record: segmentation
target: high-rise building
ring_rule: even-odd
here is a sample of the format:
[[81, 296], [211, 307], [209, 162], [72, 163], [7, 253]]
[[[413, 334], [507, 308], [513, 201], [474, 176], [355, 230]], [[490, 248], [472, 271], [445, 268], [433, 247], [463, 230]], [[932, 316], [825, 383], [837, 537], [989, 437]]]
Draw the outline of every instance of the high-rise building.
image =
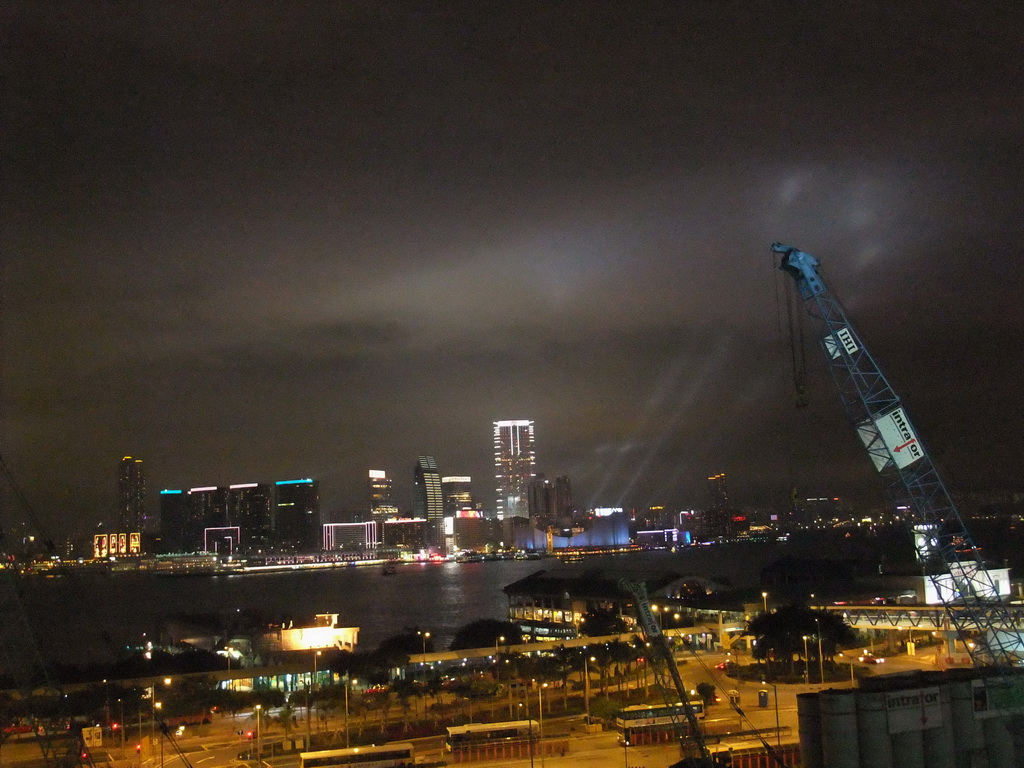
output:
[[559, 521], [557, 524], [565, 526], [571, 525], [575, 508], [571, 483], [570, 478], [563, 475], [556, 478], [554, 482], [554, 507], [555, 513]]
[[471, 490], [471, 478], [467, 476], [448, 476], [441, 478], [441, 484], [444, 501], [444, 513], [446, 517], [454, 517], [460, 511], [474, 508]]
[[275, 482], [275, 499], [273, 521], [273, 536], [274, 546], [278, 551], [308, 553], [320, 551], [322, 535], [319, 504], [318, 481], [310, 478]]
[[228, 525], [226, 494], [226, 489], [213, 486], [191, 488], [187, 493], [185, 504], [185, 523], [183, 527], [183, 535], [184, 551], [203, 551], [205, 544], [204, 529], [209, 528], [222, 528]]
[[196, 547], [187, 545], [187, 521], [186, 494], [181, 490], [173, 490], [169, 489], [160, 491], [160, 531], [162, 548], [163, 552], [180, 553], [191, 551]]
[[120, 461], [118, 486], [119, 494], [118, 525], [121, 532], [140, 532], [144, 530], [148, 521], [145, 510], [145, 479], [142, 460], [126, 456]]
[[263, 483], [245, 483], [228, 486], [227, 495], [227, 514], [229, 526], [240, 528], [240, 550], [247, 553], [260, 553], [267, 552], [271, 546], [273, 496], [271, 486]]
[[437, 544], [441, 542], [443, 534], [444, 502], [441, 485], [441, 479], [435, 459], [431, 456], [420, 456], [414, 470], [413, 517], [426, 519], [427, 523], [428, 537], [431, 544]]
[[529, 516], [528, 499], [528, 486], [535, 473], [534, 422], [529, 420], [506, 420], [493, 422], [493, 437], [497, 499], [496, 511], [499, 519]]
[[708, 489], [711, 509], [723, 509], [728, 507], [728, 497], [726, 485], [726, 475], [722, 473], [708, 477]]
[[534, 525], [542, 530], [555, 524], [554, 499], [554, 485], [542, 474], [538, 474], [528, 482], [528, 504], [529, 516]]
[[374, 470], [370, 469], [368, 477], [368, 484], [370, 515], [370, 519], [377, 524], [376, 529], [378, 536], [382, 529], [382, 525], [385, 520], [397, 518], [399, 514], [398, 508], [394, 505], [392, 497], [392, 481], [383, 470]]

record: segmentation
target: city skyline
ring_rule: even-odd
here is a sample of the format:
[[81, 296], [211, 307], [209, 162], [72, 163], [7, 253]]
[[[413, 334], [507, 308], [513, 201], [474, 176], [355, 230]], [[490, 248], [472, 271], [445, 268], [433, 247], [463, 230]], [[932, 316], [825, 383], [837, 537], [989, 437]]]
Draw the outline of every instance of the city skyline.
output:
[[[901, 398], [952, 491], [1015, 490], [1024, 449], [1024, 404], [1015, 391], [1024, 374], [1024, 313], [1019, 312], [1024, 113], [1017, 28], [1024, 25], [1024, 6], [912, 1], [897, 4], [715, 3], [490, 5], [458, 0], [440, 5], [286, 3], [264, 7], [145, 2], [106, 10], [14, 0], [0, 17], [5, 45], [3, 263], [0, 280], [0, 454], [35, 514], [53, 531], [81, 532], [120, 519], [111, 463], [128, 454], [145, 460], [148, 488], [309, 476], [321, 480], [326, 510], [362, 502], [368, 468], [387, 468], [402, 495], [417, 455], [434, 455], [444, 471], [473, 477], [480, 500], [490, 505], [488, 423], [524, 414], [541, 426], [538, 471], [572, 478], [578, 505], [695, 507], [706, 500], [708, 475], [727, 473], [731, 504], [786, 503], [795, 487], [801, 496], [839, 495], [873, 507], [884, 499], [874, 470], [843, 418], [834, 389], [770, 253], [771, 242], [784, 241], [820, 257], [828, 281]], [[5, 526], [27, 517], [5, 488]]]

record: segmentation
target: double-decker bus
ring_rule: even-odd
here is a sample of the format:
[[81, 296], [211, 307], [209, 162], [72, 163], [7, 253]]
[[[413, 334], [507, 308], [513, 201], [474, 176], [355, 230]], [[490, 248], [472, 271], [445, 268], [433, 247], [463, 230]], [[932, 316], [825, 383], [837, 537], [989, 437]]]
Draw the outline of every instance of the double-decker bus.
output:
[[491, 723], [471, 724], [447, 728], [446, 749], [450, 752], [463, 748], [495, 743], [528, 741], [534, 736], [539, 734], [538, 723], [532, 720]]
[[[688, 730], [688, 722], [684, 703], [679, 702], [669, 705], [635, 705], [624, 708], [615, 714], [615, 726], [619, 734], [619, 742], [628, 745], [643, 743], [649, 743], [671, 739], [677, 731], [684, 733]], [[693, 700], [688, 703], [698, 719], [703, 719], [705, 715], [704, 701]]]
[[410, 743], [395, 742], [377, 746], [365, 746], [342, 749], [300, 753], [300, 768], [332, 768], [336, 766], [347, 768], [412, 768], [414, 764], [414, 746]]

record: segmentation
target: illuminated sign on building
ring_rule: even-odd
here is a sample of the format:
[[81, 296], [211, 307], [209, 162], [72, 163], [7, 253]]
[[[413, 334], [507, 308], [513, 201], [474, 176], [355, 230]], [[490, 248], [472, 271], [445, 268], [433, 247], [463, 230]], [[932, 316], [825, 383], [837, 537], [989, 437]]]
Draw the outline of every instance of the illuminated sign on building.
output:
[[141, 535], [138, 531], [130, 533], [115, 533], [94, 535], [93, 559], [101, 559], [113, 556], [132, 556], [141, 554]]

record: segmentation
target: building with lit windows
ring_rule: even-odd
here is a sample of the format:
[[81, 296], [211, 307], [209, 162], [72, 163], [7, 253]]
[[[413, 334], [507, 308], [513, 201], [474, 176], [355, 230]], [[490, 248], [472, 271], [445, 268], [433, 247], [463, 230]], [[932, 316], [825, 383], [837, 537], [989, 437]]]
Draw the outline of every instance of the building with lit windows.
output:
[[529, 484], [535, 473], [534, 422], [529, 420], [505, 420], [493, 422], [493, 441], [497, 498], [496, 511], [499, 519], [529, 516], [528, 495]]
[[246, 553], [265, 553], [271, 548], [273, 495], [271, 485], [262, 483], [231, 484], [227, 490], [227, 509], [228, 525], [240, 529], [241, 550]]
[[143, 462], [130, 456], [124, 456], [119, 464], [118, 488], [119, 494], [118, 525], [120, 531], [142, 532], [148, 523], [145, 506], [146, 489]]
[[420, 518], [412, 519], [394, 519], [385, 521], [381, 535], [385, 547], [411, 550], [415, 551], [425, 548], [428, 544], [428, 537], [429, 533], [427, 520]]
[[317, 551], [321, 548], [321, 538], [322, 534], [319, 503], [319, 490], [318, 481], [310, 478], [280, 481], [275, 483], [275, 492], [273, 522], [273, 543], [276, 550], [282, 552], [309, 553]]
[[368, 486], [370, 517], [372, 521], [376, 522], [378, 531], [385, 520], [397, 518], [400, 514], [392, 499], [393, 487], [392, 481], [383, 470], [374, 470], [370, 469], [368, 475]]
[[413, 517], [427, 520], [427, 529], [428, 544], [440, 544], [443, 538], [444, 502], [440, 476], [435, 459], [431, 456], [420, 456], [414, 470]]
[[467, 476], [449, 476], [440, 478], [444, 503], [444, 513], [446, 517], [454, 517], [459, 511], [475, 509], [471, 489], [471, 478]]
[[328, 551], [346, 550], [362, 552], [374, 549], [379, 542], [378, 523], [371, 521], [354, 523], [328, 523], [323, 525], [323, 550]]
[[185, 508], [185, 521], [182, 528], [184, 552], [194, 552], [205, 551], [205, 539], [204, 532], [206, 528], [219, 528], [228, 526], [226, 489], [214, 486], [192, 488], [186, 493]]

